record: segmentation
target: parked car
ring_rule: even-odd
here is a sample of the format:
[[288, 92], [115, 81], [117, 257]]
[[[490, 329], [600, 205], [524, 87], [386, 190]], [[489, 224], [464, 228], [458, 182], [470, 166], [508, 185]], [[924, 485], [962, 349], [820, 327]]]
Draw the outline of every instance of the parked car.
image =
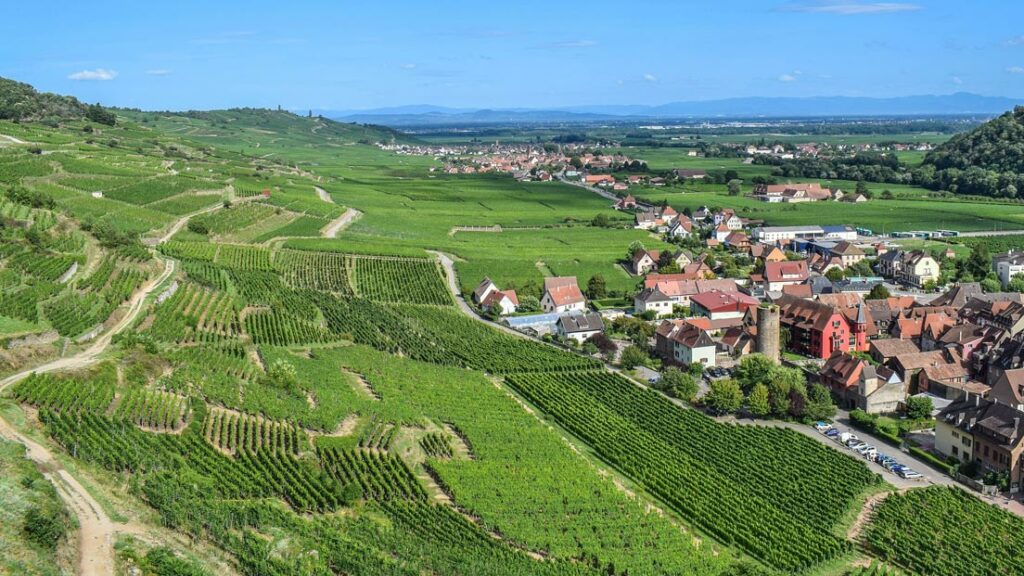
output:
[[819, 432], [823, 433], [833, 428], [831, 425], [823, 421], [815, 422], [815, 427]]
[[898, 475], [905, 479], [916, 479], [923, 478], [921, 474], [908, 468], [902, 468], [898, 473]]
[[841, 433], [837, 430], [833, 428], [825, 432], [824, 434], [828, 437], [835, 439], [839, 437]]

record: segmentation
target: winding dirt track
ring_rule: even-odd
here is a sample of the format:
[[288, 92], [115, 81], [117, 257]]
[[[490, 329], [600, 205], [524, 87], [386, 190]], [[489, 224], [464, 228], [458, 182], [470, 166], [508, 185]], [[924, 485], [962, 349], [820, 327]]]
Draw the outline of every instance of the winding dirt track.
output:
[[[79, 576], [111, 576], [115, 571], [113, 540], [117, 532], [137, 532], [137, 527], [112, 522], [99, 504], [77, 480], [64, 469], [49, 449], [20, 433], [0, 416], [0, 436], [26, 445], [27, 457], [38, 465], [45, 477], [53, 483], [60, 497], [75, 516], [79, 526], [79, 553], [76, 571]], [[96, 362], [111, 343], [113, 336], [128, 328], [142, 311], [147, 297], [176, 272], [176, 260], [156, 255], [164, 264], [164, 269], [158, 276], [143, 285], [129, 300], [127, 313], [112, 328], [101, 335], [87, 348], [74, 356], [63, 358], [8, 376], [0, 381], [0, 391], [32, 374], [84, 368]], [[192, 216], [215, 210], [218, 206], [181, 217], [158, 242], [163, 243], [184, 226]]]
[[342, 215], [327, 225], [322, 231], [322, 236], [326, 238], [335, 238], [338, 232], [342, 230], [363, 213], [353, 208], [348, 208]]

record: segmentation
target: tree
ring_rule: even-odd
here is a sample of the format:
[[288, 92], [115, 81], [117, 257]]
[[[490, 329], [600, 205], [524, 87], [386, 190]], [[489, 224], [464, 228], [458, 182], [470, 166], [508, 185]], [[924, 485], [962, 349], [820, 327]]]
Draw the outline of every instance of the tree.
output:
[[938, 285], [934, 279], [930, 279], [922, 285], [922, 290], [929, 293], [937, 291]]
[[627, 260], [631, 260], [636, 253], [646, 250], [644, 245], [640, 240], [636, 240], [631, 242], [628, 248], [626, 258]]
[[116, 125], [116, 115], [112, 112], [108, 111], [98, 104], [94, 104], [89, 106], [86, 112], [87, 119], [97, 123], [112, 126]]
[[658, 388], [670, 395], [686, 401], [691, 402], [699, 391], [699, 387], [693, 376], [689, 373], [683, 371], [676, 367], [669, 367], [664, 370], [658, 382]]
[[599, 227], [604, 228], [610, 227], [610, 219], [607, 214], [602, 213], [595, 215], [591, 221], [591, 225], [595, 227]]
[[600, 299], [607, 296], [606, 282], [602, 274], [596, 274], [590, 278], [587, 284], [587, 296], [591, 299]]
[[1024, 292], [1024, 274], [1018, 274], [1013, 276], [1007, 286], [1009, 290], [1017, 292]]
[[763, 418], [769, 415], [771, 411], [771, 407], [769, 401], [769, 391], [767, 386], [762, 383], [757, 383], [751, 390], [747, 400], [748, 410], [754, 417]]
[[866, 182], [863, 180], [857, 180], [855, 188], [855, 193], [860, 194], [867, 196], [869, 192]]
[[973, 246], [970, 254], [964, 264], [964, 271], [971, 274], [976, 278], [984, 278], [992, 267], [992, 260], [987, 245], [983, 243], [979, 243]]
[[931, 398], [925, 396], [921, 397], [909, 396], [906, 401], [906, 414], [908, 418], [915, 420], [929, 418], [934, 408]]
[[587, 343], [593, 344], [601, 354], [607, 358], [611, 358], [617, 350], [617, 346], [613, 340], [603, 333], [599, 332], [587, 339]]
[[788, 414], [795, 418], [801, 418], [806, 415], [807, 403], [806, 388], [802, 387], [794, 387], [790, 389], [788, 397], [789, 401], [789, 405]]
[[762, 354], [755, 353], [744, 356], [737, 368], [735, 376], [744, 392], [749, 393], [758, 384], [763, 384], [769, 381], [773, 372], [777, 367], [771, 359]]
[[840, 268], [834, 267], [828, 269], [825, 274], [825, 277], [834, 282], [841, 280], [845, 277], [845, 272]]
[[980, 282], [981, 286], [984, 292], [989, 293], [996, 292], [1000, 291], [1002, 287], [998, 279], [989, 277], [987, 277]]
[[805, 411], [805, 415], [809, 418], [818, 421], [832, 418], [835, 414], [836, 408], [832, 401], [831, 395], [827, 389], [820, 383], [814, 383], [809, 388]]
[[541, 306], [539, 299], [535, 296], [527, 294], [519, 297], [519, 303], [518, 310], [524, 312], [532, 312], [540, 310]]
[[732, 413], [739, 409], [742, 405], [744, 399], [742, 391], [738, 383], [734, 380], [726, 378], [717, 380], [711, 382], [708, 393], [703, 398], [704, 403], [712, 410], [719, 413]]
[[892, 296], [887, 287], [883, 284], [876, 284], [872, 288], [868, 294], [866, 299], [871, 300], [877, 300], [886, 299]]
[[730, 179], [727, 183], [727, 188], [729, 196], [738, 196], [741, 191], [741, 181], [737, 179]]
[[637, 345], [633, 344], [623, 350], [620, 357], [620, 364], [623, 368], [628, 370], [644, 364], [649, 360], [647, 353]]

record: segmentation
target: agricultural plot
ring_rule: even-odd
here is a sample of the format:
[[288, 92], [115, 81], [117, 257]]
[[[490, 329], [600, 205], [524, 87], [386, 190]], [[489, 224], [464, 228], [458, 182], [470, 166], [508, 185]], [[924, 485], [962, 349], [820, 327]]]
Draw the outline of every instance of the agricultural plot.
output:
[[324, 343], [335, 339], [323, 326], [300, 318], [287, 313], [274, 310], [257, 310], [245, 316], [244, 324], [245, 330], [255, 344], [265, 344], [283, 346], [297, 344], [307, 344]]
[[1006, 511], [982, 501], [958, 488], [937, 486], [890, 495], [878, 506], [863, 535], [869, 551], [887, 561], [926, 576], [934, 576], [955, 574], [966, 576], [991, 576], [1024, 573], [1024, 557], [1020, 554], [1024, 541], [1024, 520]]
[[239, 270], [271, 270], [270, 251], [264, 248], [227, 244], [219, 245], [215, 261], [218, 265]]
[[180, 216], [193, 213], [221, 202], [221, 198], [217, 195], [188, 193], [185, 193], [154, 202], [148, 205], [149, 208], [170, 214]]
[[396, 457], [378, 452], [364, 449], [347, 449], [332, 447], [318, 449], [318, 455], [325, 469], [343, 485], [359, 485], [364, 498], [383, 501], [396, 500], [416, 500], [425, 501], [427, 496], [422, 486], [403, 461]]
[[46, 374], [34, 374], [16, 384], [12, 390], [13, 397], [20, 402], [42, 409], [75, 413], [83, 411], [98, 413], [104, 412], [114, 400], [115, 389], [112, 383], [94, 380], [88, 382], [69, 378], [59, 378]]
[[659, 393], [638, 387], [621, 377], [604, 371], [561, 374], [515, 374], [505, 380], [552, 417], [684, 517], [721, 541], [734, 545], [781, 571], [801, 572], [850, 551], [850, 543], [833, 535], [827, 527], [834, 526], [862, 492], [882, 482], [861, 463], [788, 429], [723, 426], [695, 411], [677, 407]]
[[125, 186], [109, 189], [104, 192], [105, 196], [131, 204], [140, 205], [148, 204], [162, 200], [193, 190], [210, 190], [223, 187], [223, 184], [182, 176], [163, 176], [139, 181]]
[[443, 278], [438, 263], [433, 260], [423, 260], [355, 257], [353, 261], [353, 275], [355, 292], [364, 298], [385, 302], [400, 302], [416, 304], [450, 305], [452, 303], [450, 293]]
[[253, 225], [273, 216], [276, 212], [274, 208], [258, 203], [251, 202], [240, 204], [229, 209], [221, 210], [198, 216], [190, 221], [205, 228], [212, 234], [221, 235], [237, 231]]
[[309, 438], [304, 431], [293, 424], [268, 420], [260, 417], [214, 408], [208, 413], [203, 430], [204, 437], [210, 444], [227, 453], [234, 454], [243, 451], [254, 453], [262, 450], [277, 453], [297, 454], [310, 448]]
[[349, 295], [353, 292], [349, 279], [352, 263], [348, 255], [323, 252], [312, 252], [289, 250], [280, 250], [274, 253], [273, 262], [275, 269], [279, 271], [287, 285], [297, 289], [309, 289], [345, 295]]
[[425, 455], [434, 458], [451, 458], [453, 455], [452, 447], [449, 439], [445, 434], [434, 432], [425, 435], [419, 440], [419, 444]]
[[182, 396], [162, 391], [134, 388], [130, 388], [120, 395], [112, 415], [115, 419], [119, 419], [134, 423], [138, 426], [152, 430], [173, 432], [181, 429], [186, 423], [188, 412], [188, 399]]
[[154, 312], [155, 318], [147, 332], [157, 339], [178, 344], [196, 342], [216, 342], [236, 338], [241, 332], [237, 306], [233, 298], [227, 293], [206, 288], [187, 282], [180, 285], [176, 291], [157, 306]]

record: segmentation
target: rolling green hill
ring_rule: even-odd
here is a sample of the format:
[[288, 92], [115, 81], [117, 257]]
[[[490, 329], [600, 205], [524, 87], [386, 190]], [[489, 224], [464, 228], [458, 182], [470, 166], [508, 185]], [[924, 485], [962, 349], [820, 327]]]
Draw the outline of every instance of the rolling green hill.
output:
[[931, 152], [925, 157], [922, 167], [922, 175], [932, 177], [931, 186], [949, 190], [959, 193], [1016, 198], [1024, 188], [1024, 106], [1016, 108], [970, 131], [957, 135]]

